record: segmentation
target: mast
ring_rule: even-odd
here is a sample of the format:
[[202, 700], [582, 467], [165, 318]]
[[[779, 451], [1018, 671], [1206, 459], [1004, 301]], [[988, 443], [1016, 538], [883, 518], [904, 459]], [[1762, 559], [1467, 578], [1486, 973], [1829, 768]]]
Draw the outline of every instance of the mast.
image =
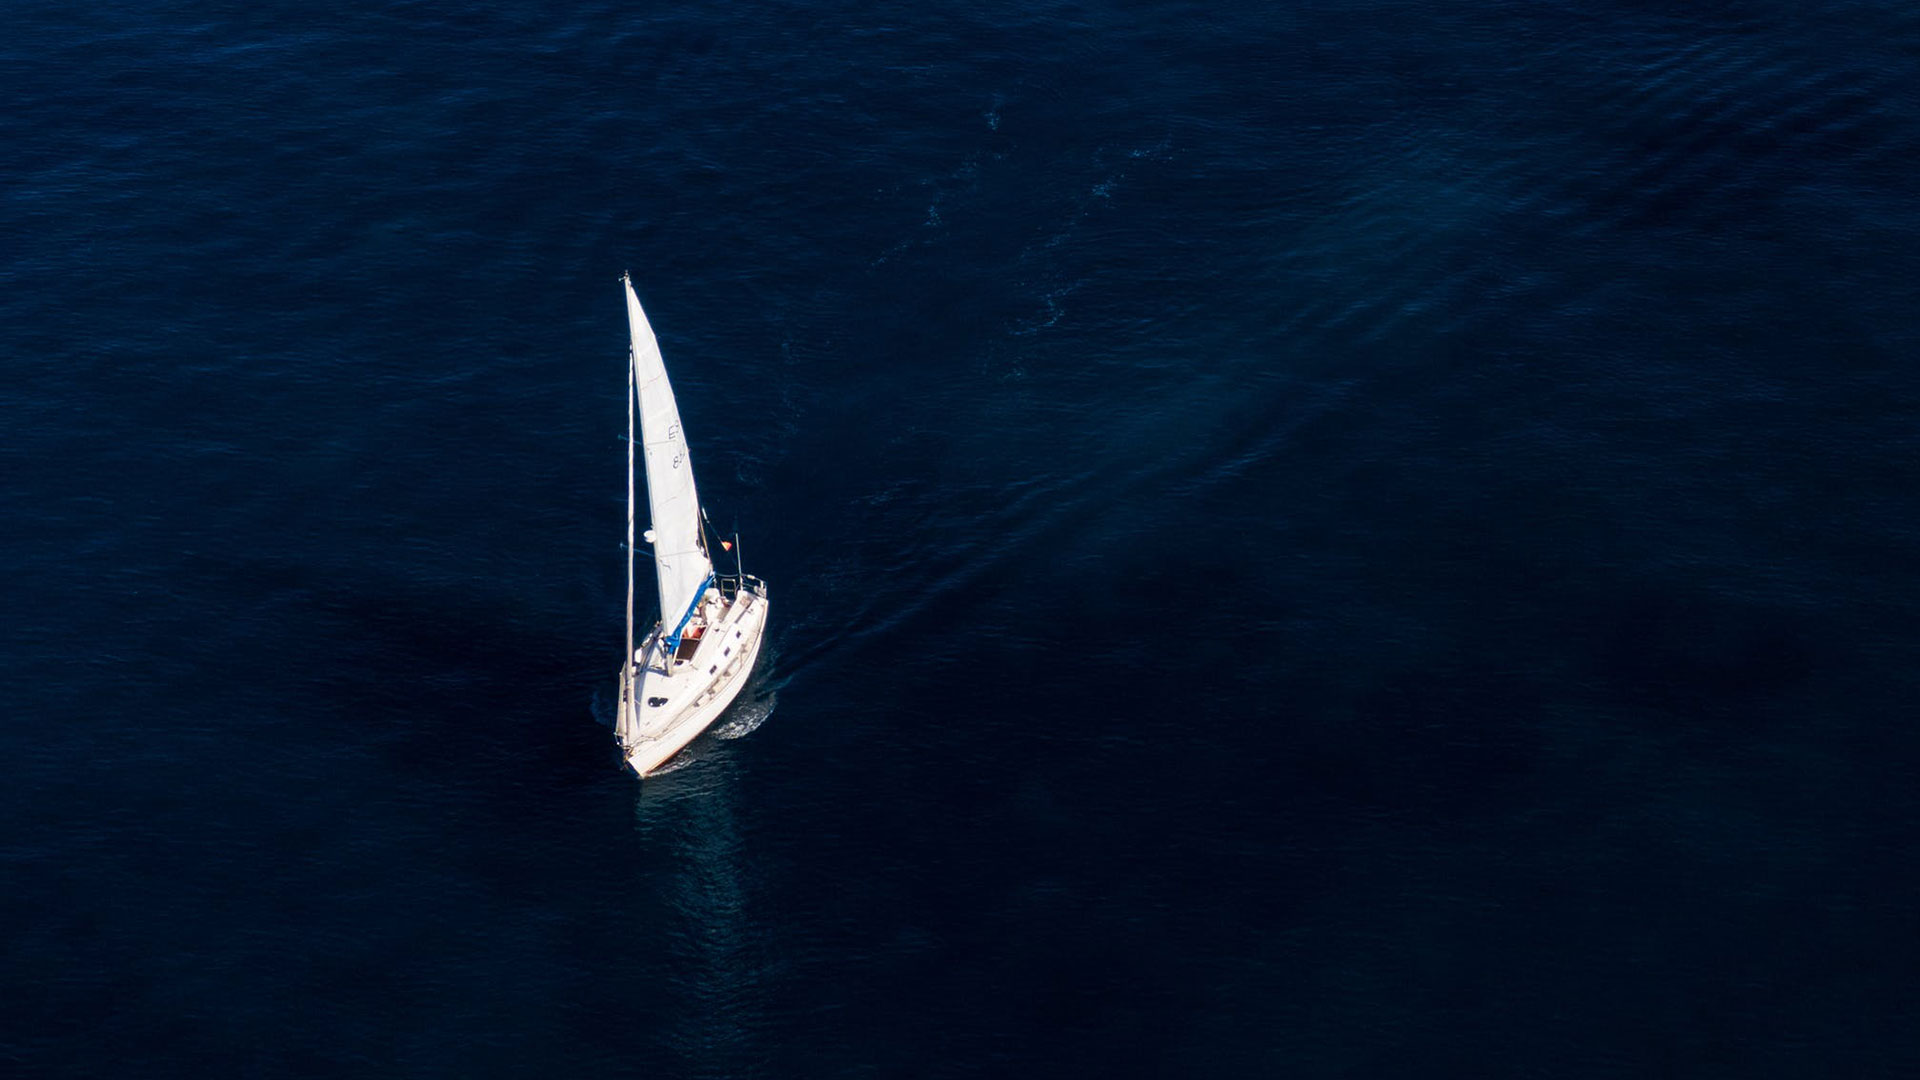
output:
[[[618, 713], [612, 720], [612, 728], [623, 749], [634, 718], [634, 352], [629, 349], [626, 358], [626, 651], [620, 655], [620, 702], [616, 707]], [[627, 275], [620, 275], [623, 282]]]

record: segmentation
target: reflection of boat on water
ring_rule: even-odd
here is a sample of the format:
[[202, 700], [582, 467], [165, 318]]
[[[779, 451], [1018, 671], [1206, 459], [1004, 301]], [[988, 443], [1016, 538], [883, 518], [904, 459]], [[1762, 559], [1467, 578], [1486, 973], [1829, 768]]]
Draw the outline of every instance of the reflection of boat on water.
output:
[[671, 764], [635, 788], [634, 826], [641, 847], [648, 853], [647, 890], [650, 901], [644, 924], [649, 950], [672, 976], [672, 992], [662, 997], [647, 1026], [659, 1056], [656, 1070], [680, 1077], [735, 1077], [762, 1075], [769, 1055], [764, 1042], [775, 979], [779, 920], [766, 907], [765, 860], [753, 857], [735, 797], [744, 772], [741, 759], [728, 754], [708, 754], [696, 769]]
[[[717, 574], [712, 564], [705, 515], [699, 503], [678, 409], [658, 345], [628, 277], [622, 277], [630, 326], [628, 476], [628, 575], [625, 658], [620, 675], [616, 735], [625, 762], [642, 776], [658, 769], [719, 718], [746, 685], [763, 641], [767, 614], [767, 585], [740, 570], [737, 539], [721, 544], [736, 553], [736, 574]], [[644, 461], [650, 525], [643, 538], [651, 545], [661, 617], [637, 649], [634, 642], [635, 414], [638, 409], [640, 458]]]

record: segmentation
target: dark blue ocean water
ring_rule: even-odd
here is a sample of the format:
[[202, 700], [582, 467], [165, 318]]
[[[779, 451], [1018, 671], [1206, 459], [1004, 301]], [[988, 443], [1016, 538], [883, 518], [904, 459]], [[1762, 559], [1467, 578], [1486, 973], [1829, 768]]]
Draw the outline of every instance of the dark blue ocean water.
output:
[[[1920, 484], [1920, 16], [1894, 2], [979, 4], [936, 10], [869, 4], [19, 3], [0, 47], [0, 503], [2, 725], [0, 1059], [14, 1075], [1291, 1076], [1894, 1076], [1920, 1059], [1915, 1016]], [[772, 589], [774, 629], [752, 702], [672, 774], [640, 784], [618, 768], [608, 724], [623, 609], [625, 269], [632, 269], [675, 377], [706, 502]]]

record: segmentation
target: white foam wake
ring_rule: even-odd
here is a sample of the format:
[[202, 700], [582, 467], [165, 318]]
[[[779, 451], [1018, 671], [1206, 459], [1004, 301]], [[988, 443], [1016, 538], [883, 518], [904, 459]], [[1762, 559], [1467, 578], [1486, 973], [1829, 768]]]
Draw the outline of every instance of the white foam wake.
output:
[[760, 727], [773, 712], [778, 695], [770, 693], [765, 696], [737, 702], [724, 721], [711, 730], [717, 739], [730, 740], [744, 737]]

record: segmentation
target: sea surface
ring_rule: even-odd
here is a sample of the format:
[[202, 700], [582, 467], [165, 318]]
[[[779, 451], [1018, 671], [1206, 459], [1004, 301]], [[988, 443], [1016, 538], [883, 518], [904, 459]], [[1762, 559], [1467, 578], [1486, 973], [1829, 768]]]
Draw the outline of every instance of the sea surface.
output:
[[[1920, 1068], [1920, 730], [1920, 10], [1895, 1], [983, 3], [14, 2], [0, 49], [0, 1013], [0, 1070], [11, 1076], [1298, 1077], [1867, 1077]], [[772, 635], [748, 699], [668, 774], [641, 783], [619, 767], [609, 726], [624, 607], [626, 330], [618, 275], [630, 270], [662, 340], [709, 514], [771, 588]]]

